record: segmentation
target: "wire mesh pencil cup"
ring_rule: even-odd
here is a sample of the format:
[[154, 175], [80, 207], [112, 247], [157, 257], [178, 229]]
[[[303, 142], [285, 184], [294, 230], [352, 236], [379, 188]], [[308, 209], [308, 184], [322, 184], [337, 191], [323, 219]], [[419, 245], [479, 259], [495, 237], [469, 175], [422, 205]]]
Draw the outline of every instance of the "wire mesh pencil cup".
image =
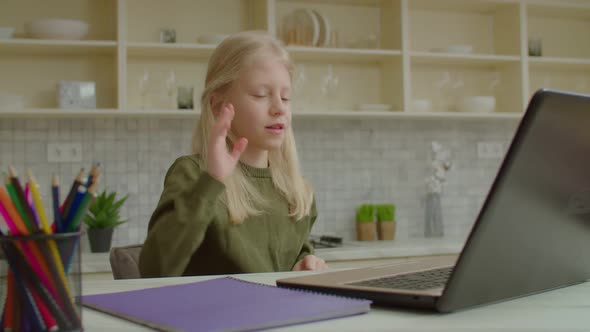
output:
[[0, 236], [0, 244], [2, 255], [0, 262], [0, 294], [2, 314], [0, 330], [25, 331], [82, 331], [81, 302], [80, 304], [81, 286], [80, 249], [79, 242], [81, 232], [38, 234], [23, 236]]

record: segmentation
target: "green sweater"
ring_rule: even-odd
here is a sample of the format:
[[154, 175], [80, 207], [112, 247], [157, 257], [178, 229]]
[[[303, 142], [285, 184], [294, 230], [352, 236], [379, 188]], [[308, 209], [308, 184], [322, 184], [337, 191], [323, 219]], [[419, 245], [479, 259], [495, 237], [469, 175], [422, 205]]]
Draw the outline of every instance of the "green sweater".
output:
[[179, 157], [167, 172], [160, 200], [149, 222], [148, 233], [140, 255], [139, 266], [142, 277], [153, 277], [289, 271], [303, 257], [313, 253], [313, 248], [308, 241], [309, 234], [317, 215], [314, 202], [310, 215], [295, 222], [288, 215], [288, 203], [273, 185], [269, 169], [255, 168], [241, 163], [237, 166], [243, 169], [247, 177], [269, 199], [271, 207], [261, 215], [248, 218], [241, 224], [235, 225], [230, 223], [227, 209], [219, 200], [225, 188], [224, 184], [210, 176], [207, 172], [201, 171], [198, 155]]

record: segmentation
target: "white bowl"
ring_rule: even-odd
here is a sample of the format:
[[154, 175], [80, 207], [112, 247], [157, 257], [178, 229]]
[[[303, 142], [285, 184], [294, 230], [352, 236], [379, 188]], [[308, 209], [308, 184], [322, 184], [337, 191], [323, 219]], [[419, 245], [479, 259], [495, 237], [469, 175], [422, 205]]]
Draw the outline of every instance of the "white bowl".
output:
[[492, 112], [495, 110], [496, 102], [496, 98], [493, 96], [470, 96], [462, 99], [457, 106], [458, 111], [465, 112], [476, 112], [481, 113], [488, 112]]
[[0, 39], [8, 39], [12, 38], [15, 31], [15, 28], [11, 27], [0, 27]]
[[427, 112], [431, 111], [432, 107], [432, 103], [430, 100], [426, 99], [416, 99], [412, 101], [411, 110], [417, 112]]
[[221, 43], [228, 35], [226, 34], [219, 34], [212, 33], [208, 34], [204, 34], [200, 35], [197, 39], [197, 42], [201, 44], [212, 44], [216, 45]]
[[456, 53], [465, 54], [472, 53], [473, 51], [473, 47], [472, 45], [464, 44], [457, 44], [453, 45], [449, 45], [447, 48], [447, 52], [450, 53]]
[[28, 34], [31, 38], [46, 39], [71, 40], [79, 40], [83, 38], [87, 35], [89, 28], [89, 24], [81, 20], [59, 19], [40, 19], [28, 23], [25, 27]]

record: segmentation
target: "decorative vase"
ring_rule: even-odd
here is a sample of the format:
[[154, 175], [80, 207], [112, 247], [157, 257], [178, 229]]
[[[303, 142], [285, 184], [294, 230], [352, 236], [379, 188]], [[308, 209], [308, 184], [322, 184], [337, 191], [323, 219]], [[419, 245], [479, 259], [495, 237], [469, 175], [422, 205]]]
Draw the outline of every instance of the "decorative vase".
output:
[[379, 221], [377, 224], [377, 229], [378, 239], [381, 240], [394, 240], [395, 236], [395, 221]]
[[357, 222], [356, 224], [357, 238], [358, 241], [371, 241], [375, 240], [376, 227], [376, 223], [374, 222]]
[[440, 193], [428, 193], [426, 198], [425, 217], [425, 233], [424, 233], [426, 237], [441, 237], [444, 235], [442, 210]]
[[112, 237], [114, 228], [90, 228], [86, 231], [88, 231], [88, 236], [90, 244], [91, 252], [96, 253], [109, 252], [111, 245]]

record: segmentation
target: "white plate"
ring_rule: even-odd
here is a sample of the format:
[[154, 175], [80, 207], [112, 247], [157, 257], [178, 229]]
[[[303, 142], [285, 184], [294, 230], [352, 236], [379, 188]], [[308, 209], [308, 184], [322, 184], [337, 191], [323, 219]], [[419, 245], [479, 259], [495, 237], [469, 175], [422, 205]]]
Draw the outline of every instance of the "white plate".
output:
[[313, 12], [316, 16], [318, 18], [319, 24], [319, 35], [320, 35], [318, 43], [316, 46], [322, 47], [326, 47], [329, 46], [330, 42], [330, 34], [331, 34], [329, 22], [328, 22], [327, 18], [314, 9]]
[[317, 46], [320, 36], [320, 28], [318, 19], [311, 9], [301, 8], [293, 11], [294, 24], [297, 30], [301, 31], [302, 35], [299, 42], [301, 45], [308, 46]]

